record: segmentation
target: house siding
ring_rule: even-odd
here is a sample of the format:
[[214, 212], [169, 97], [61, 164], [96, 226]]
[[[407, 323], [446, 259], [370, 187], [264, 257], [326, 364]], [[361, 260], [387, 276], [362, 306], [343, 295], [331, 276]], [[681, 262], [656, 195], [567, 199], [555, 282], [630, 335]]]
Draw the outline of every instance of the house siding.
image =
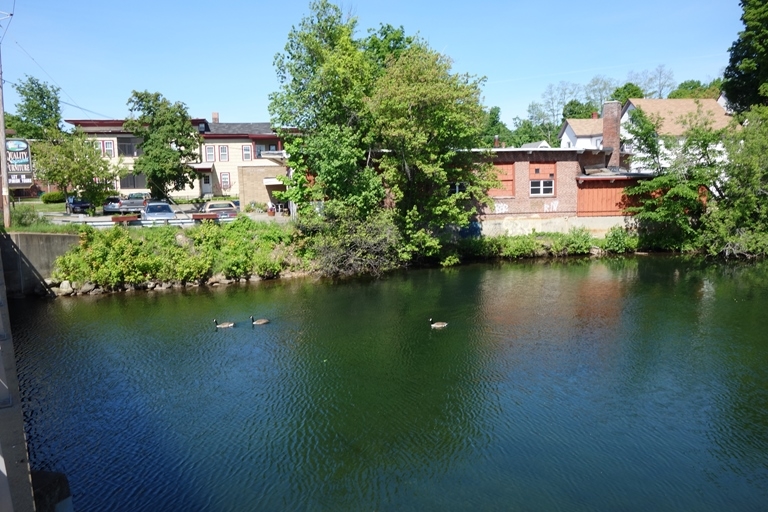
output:
[[582, 217], [616, 216], [623, 215], [624, 209], [630, 202], [625, 192], [626, 187], [637, 185], [637, 180], [617, 180], [612, 183], [608, 180], [582, 180], [577, 187], [577, 216]]

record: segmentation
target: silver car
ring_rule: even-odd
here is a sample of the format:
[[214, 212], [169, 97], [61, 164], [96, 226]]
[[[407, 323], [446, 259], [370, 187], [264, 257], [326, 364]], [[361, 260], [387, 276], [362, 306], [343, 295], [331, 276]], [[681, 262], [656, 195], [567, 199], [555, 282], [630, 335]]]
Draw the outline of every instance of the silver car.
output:
[[141, 216], [142, 220], [159, 220], [161, 221], [172, 220], [176, 218], [176, 214], [168, 203], [162, 202], [149, 202], [141, 211]]

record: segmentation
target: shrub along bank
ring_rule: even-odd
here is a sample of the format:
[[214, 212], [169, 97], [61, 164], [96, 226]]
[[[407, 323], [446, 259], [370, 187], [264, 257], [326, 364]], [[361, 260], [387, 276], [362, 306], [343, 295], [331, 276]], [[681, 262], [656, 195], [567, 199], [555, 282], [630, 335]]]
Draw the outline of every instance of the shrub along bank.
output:
[[364, 221], [342, 216], [308, 216], [293, 224], [253, 221], [245, 215], [228, 224], [205, 223], [188, 229], [170, 226], [153, 228], [127, 228], [119, 226], [106, 230], [81, 227], [79, 244], [56, 260], [51, 280], [58, 294], [85, 293], [178, 286], [194, 286], [248, 279], [273, 279], [289, 272], [309, 272], [328, 277], [343, 277], [363, 275], [378, 276], [390, 271], [412, 265], [438, 265], [449, 266], [470, 261], [582, 255], [605, 251], [616, 253], [633, 251], [637, 239], [617, 227], [603, 240], [593, 239], [585, 229], [575, 229], [568, 233], [537, 233], [519, 236], [479, 237], [462, 238], [449, 231], [443, 234], [444, 248], [440, 258], [404, 259], [401, 254], [400, 238], [391, 218], [385, 211]]

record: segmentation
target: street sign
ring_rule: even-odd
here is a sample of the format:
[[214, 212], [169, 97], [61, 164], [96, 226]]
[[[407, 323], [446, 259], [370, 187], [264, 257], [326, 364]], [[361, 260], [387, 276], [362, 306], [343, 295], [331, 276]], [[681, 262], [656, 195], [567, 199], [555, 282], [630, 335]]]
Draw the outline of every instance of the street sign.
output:
[[8, 173], [8, 185], [9, 189], [25, 189], [29, 188], [34, 184], [33, 175], [33, 169], [31, 161], [31, 153], [28, 141], [23, 139], [7, 139], [6, 142]]

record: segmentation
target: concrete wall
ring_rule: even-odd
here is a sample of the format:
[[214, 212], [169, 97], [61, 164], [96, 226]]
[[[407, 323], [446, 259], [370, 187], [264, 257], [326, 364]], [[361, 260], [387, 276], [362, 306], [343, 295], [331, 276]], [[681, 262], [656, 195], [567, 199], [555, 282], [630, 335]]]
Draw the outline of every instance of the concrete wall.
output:
[[481, 223], [483, 235], [489, 236], [510, 235], [524, 235], [534, 232], [552, 232], [567, 233], [573, 228], [586, 228], [593, 237], [603, 237], [614, 226], [625, 227], [627, 220], [625, 216], [603, 217], [550, 216], [535, 215], [525, 216], [514, 215], [516, 216], [488, 215], [483, 218]]
[[11, 295], [32, 295], [44, 279], [50, 277], [55, 259], [66, 252], [71, 247], [79, 242], [79, 235], [59, 234], [11, 233], [0, 236], [0, 254], [2, 255], [4, 279], [7, 293]]
[[10, 327], [10, 318], [7, 306], [6, 288], [4, 282], [0, 282], [0, 512], [33, 512], [34, 508], [30, 469], [28, 460], [20, 393], [15, 360], [13, 342]]
[[265, 165], [242, 166], [238, 167], [239, 183], [240, 188], [239, 195], [241, 203], [241, 209], [251, 202], [263, 203], [278, 202], [274, 195], [274, 191], [285, 191], [285, 185], [264, 185], [264, 178], [274, 178], [287, 175], [287, 168], [283, 166]]

